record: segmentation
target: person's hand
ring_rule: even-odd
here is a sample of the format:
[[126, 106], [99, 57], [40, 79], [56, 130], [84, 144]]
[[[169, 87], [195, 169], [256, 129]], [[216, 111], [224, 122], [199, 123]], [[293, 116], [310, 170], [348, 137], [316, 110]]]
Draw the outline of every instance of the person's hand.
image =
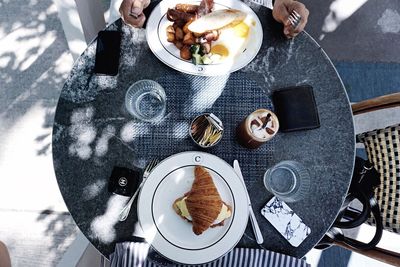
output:
[[[281, 22], [284, 26], [284, 33], [287, 38], [292, 38], [294, 37], [303, 30], [308, 20], [309, 12], [305, 5], [299, 2], [292, 0], [276, 0], [273, 9], [273, 16], [276, 21]], [[289, 17], [293, 10], [294, 10], [301, 16], [301, 20], [297, 27], [295, 28], [292, 26], [290, 20], [289, 22]]]
[[150, 0], [123, 0], [119, 9], [122, 18], [125, 23], [138, 28], [142, 27], [146, 19], [145, 15], [143, 13], [143, 9], [147, 7], [150, 3]]

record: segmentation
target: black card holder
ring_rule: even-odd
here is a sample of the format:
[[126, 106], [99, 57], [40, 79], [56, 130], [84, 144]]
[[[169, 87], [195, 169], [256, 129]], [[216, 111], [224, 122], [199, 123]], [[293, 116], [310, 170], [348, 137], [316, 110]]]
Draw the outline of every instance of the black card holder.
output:
[[139, 172], [128, 168], [115, 166], [112, 171], [111, 175], [109, 178], [108, 191], [113, 193], [125, 196], [132, 196], [135, 191], [138, 187], [140, 176]]
[[315, 100], [312, 87], [308, 85], [304, 85], [300, 86], [295, 86], [279, 89], [273, 92], [272, 98], [273, 100], [275, 111], [279, 121], [280, 127], [279, 129], [283, 132], [287, 132], [314, 129], [320, 127], [318, 112]]

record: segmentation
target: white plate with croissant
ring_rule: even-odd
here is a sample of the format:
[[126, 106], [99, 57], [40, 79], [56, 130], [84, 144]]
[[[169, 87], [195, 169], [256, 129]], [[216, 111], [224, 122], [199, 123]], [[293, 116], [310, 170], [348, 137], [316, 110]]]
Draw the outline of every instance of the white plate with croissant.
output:
[[245, 230], [248, 219], [248, 208], [245, 188], [231, 166], [223, 160], [213, 155], [202, 152], [184, 152], [172, 156], [161, 162], [151, 173], [147, 179], [141, 191], [138, 202], [138, 212], [139, 222], [145, 234], [146, 241], [150, 243], [152, 247], [165, 257], [176, 262], [186, 264], [200, 264], [212, 261], [222, 256], [234, 248], [241, 238]]

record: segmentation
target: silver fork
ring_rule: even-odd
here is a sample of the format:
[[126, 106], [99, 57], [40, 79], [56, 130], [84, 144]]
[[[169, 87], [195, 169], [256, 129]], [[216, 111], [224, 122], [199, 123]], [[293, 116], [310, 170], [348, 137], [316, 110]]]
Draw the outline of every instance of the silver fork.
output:
[[124, 207], [121, 211], [119, 215], [119, 221], [125, 221], [127, 218], [129, 214], [132, 204], [140, 190], [143, 187], [144, 183], [151, 172], [156, 166], [158, 164], [158, 160], [156, 159], [152, 159], [146, 167], [144, 171], [142, 181], [137, 189], [129, 201]]
[[301, 20], [301, 17], [299, 13], [294, 10], [293, 10], [288, 19], [289, 19], [289, 20], [291, 24], [294, 29], [298, 26]]
[[[294, 29], [298, 26], [301, 20], [301, 17], [299, 13], [294, 10], [293, 10], [291, 14], [289, 16], [289, 18], [288, 18], [291, 24]], [[259, 5], [264, 6], [271, 9], [273, 8], [272, 3], [272, 1], [262, 0], [249, 0], [252, 2]]]

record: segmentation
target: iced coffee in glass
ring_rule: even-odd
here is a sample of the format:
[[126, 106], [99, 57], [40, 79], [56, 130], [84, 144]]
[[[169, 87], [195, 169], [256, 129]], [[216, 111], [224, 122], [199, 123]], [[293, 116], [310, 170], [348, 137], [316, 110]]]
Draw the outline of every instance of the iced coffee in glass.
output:
[[258, 109], [245, 118], [237, 128], [237, 137], [239, 144], [247, 148], [253, 149], [257, 148], [269, 140], [273, 138], [278, 131], [279, 127], [279, 122], [277, 117], [272, 111], [265, 109]]

